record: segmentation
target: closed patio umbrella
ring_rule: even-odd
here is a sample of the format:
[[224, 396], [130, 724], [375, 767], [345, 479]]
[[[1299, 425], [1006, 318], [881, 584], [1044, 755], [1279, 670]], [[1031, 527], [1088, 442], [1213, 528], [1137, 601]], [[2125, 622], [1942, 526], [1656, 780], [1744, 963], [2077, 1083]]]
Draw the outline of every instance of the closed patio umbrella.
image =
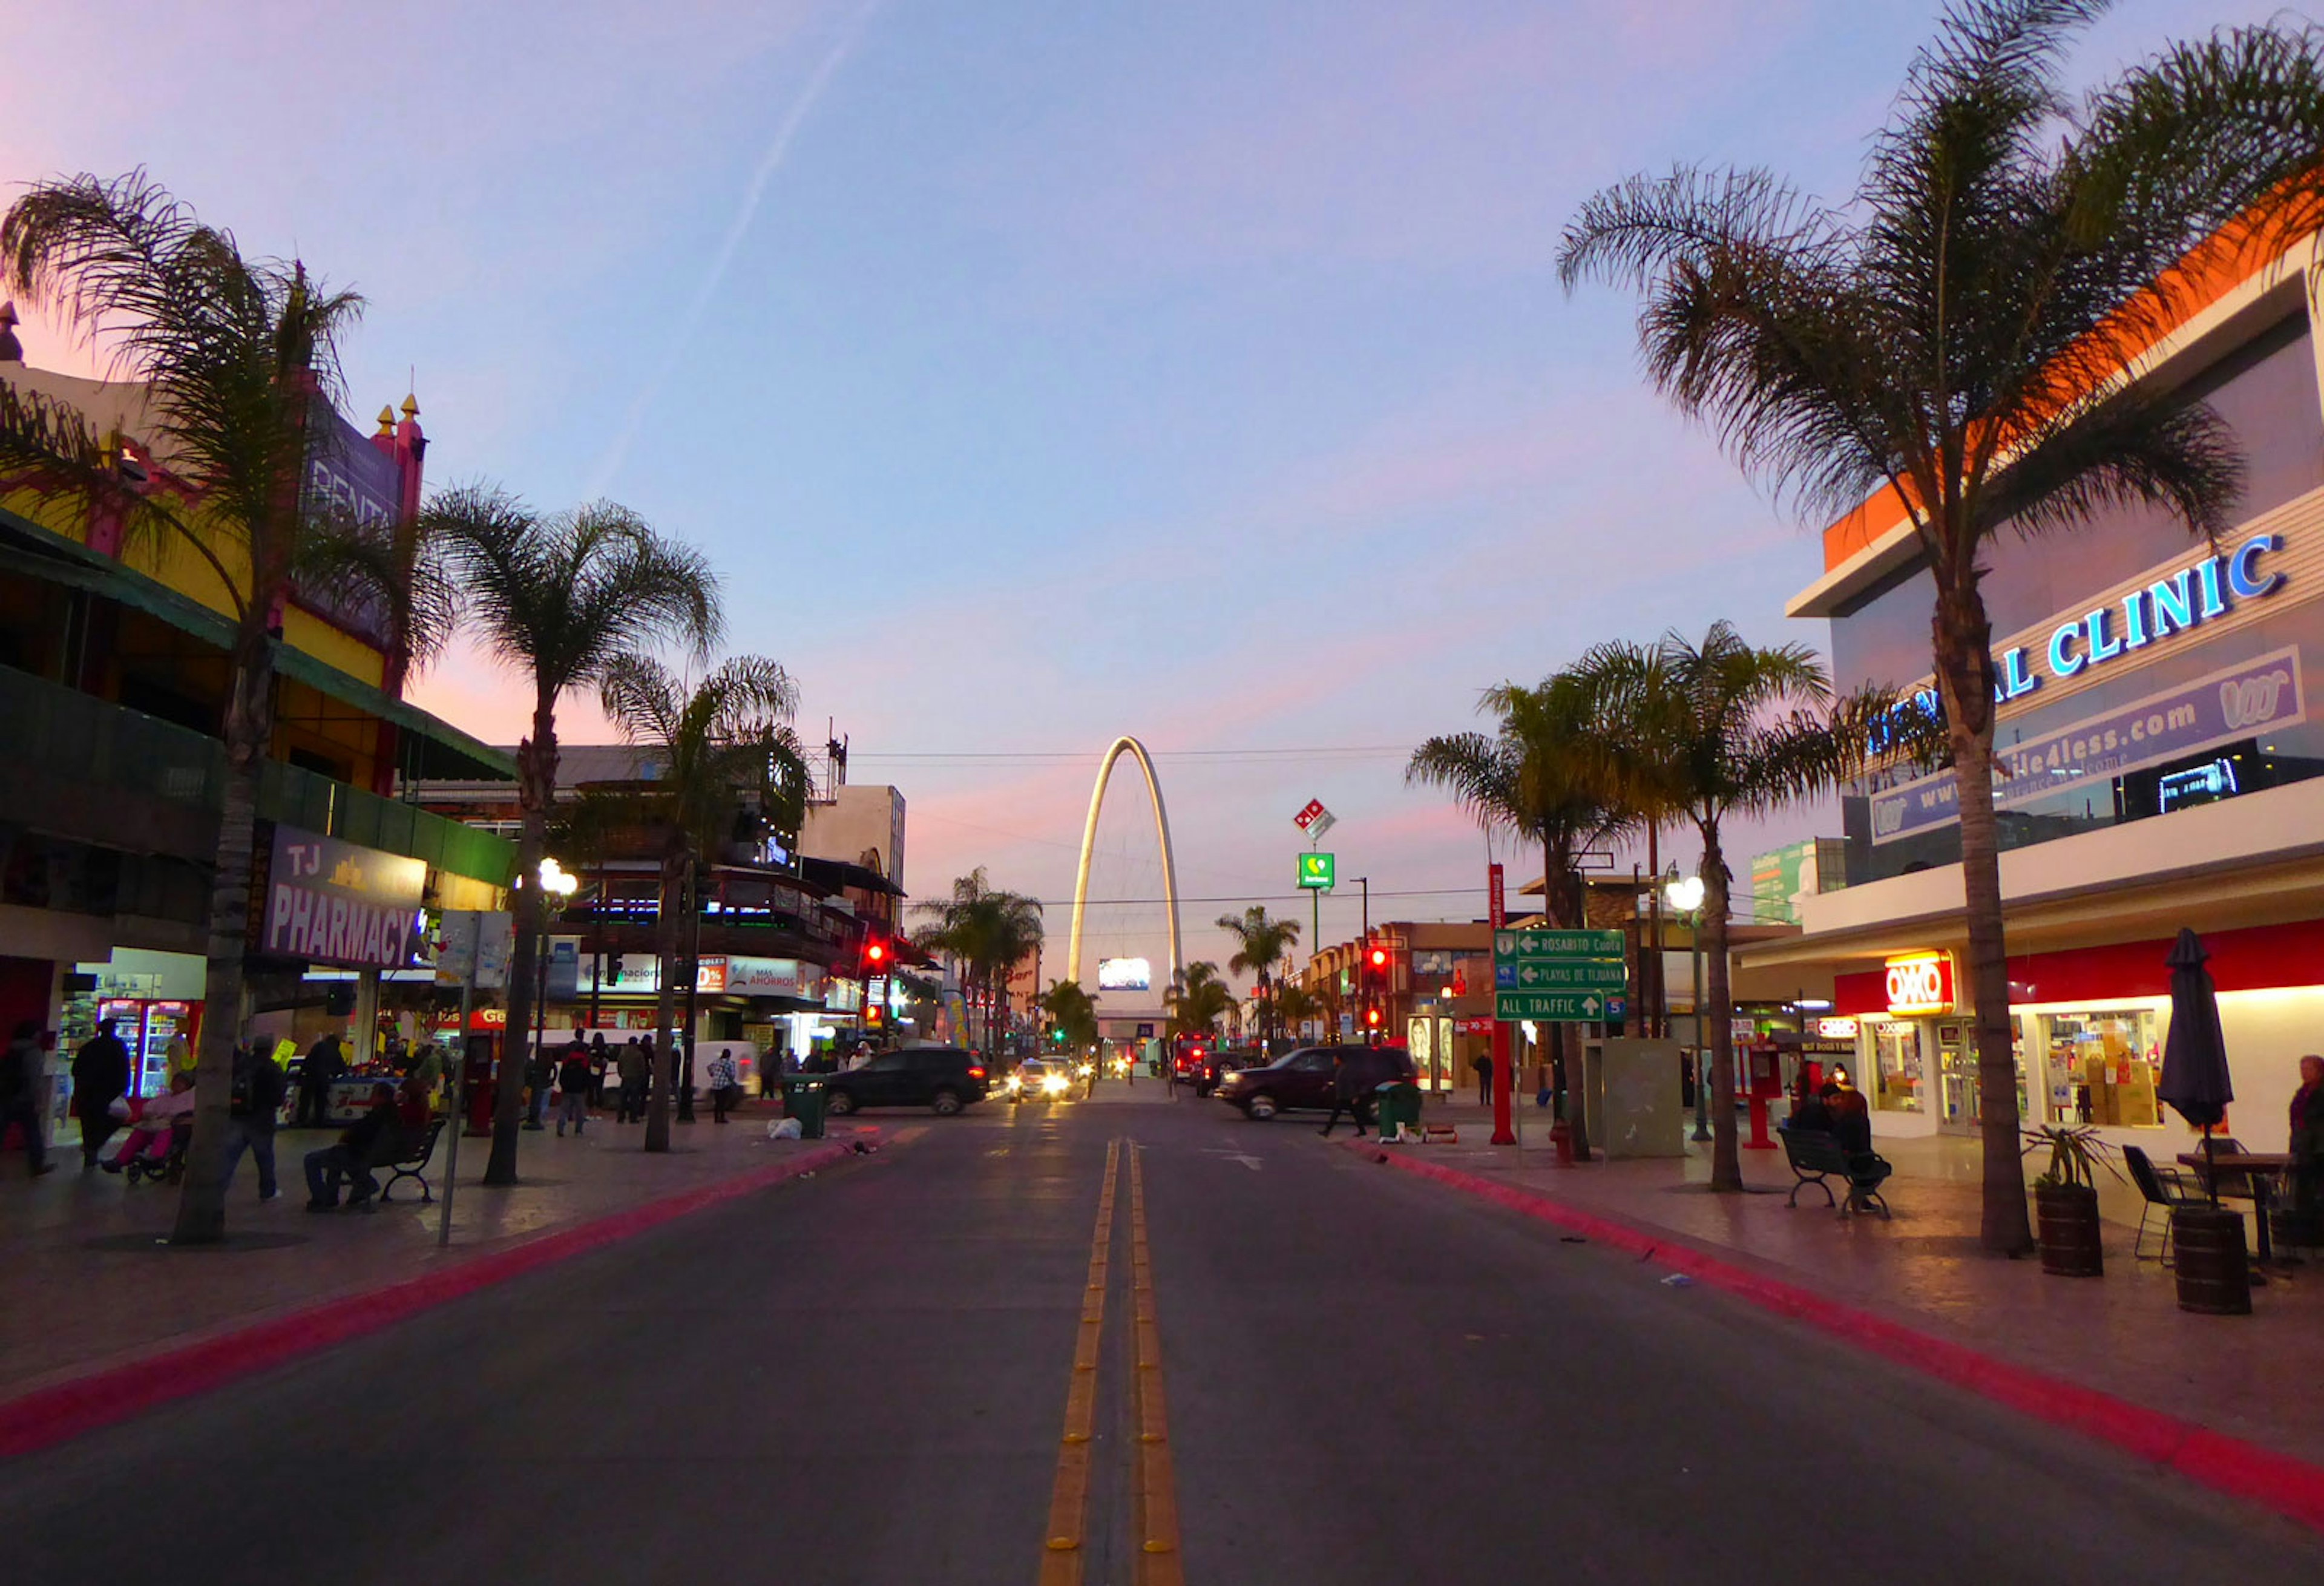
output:
[[[2211, 1130], [2220, 1122], [2234, 1098], [2213, 980], [2205, 964], [2208, 955], [2192, 929], [2182, 928], [2164, 961], [2171, 969], [2172, 1017], [2156, 1095], [2203, 1132], [2207, 1170], [2212, 1159]], [[2216, 1171], [2205, 1172], [2212, 1205], [2218, 1204]]]

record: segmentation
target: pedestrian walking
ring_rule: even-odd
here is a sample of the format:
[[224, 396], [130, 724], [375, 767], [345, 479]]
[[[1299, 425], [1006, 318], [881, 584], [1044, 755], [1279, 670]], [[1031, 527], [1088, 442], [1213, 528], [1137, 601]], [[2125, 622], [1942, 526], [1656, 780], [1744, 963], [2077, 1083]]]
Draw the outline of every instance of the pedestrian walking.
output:
[[52, 1171], [56, 1164], [48, 1161], [37, 1096], [43, 1068], [40, 1026], [33, 1019], [20, 1019], [4, 1051], [0, 1049], [0, 1138], [12, 1124], [19, 1130], [32, 1177]]
[[1360, 1075], [1350, 1064], [1344, 1049], [1335, 1049], [1333, 1080], [1333, 1107], [1321, 1133], [1328, 1139], [1343, 1113], [1349, 1115], [1360, 1135], [1370, 1128], [1365, 1095], [1360, 1085]]
[[299, 1103], [293, 1127], [327, 1128], [330, 1121], [330, 1088], [346, 1071], [340, 1035], [332, 1031], [316, 1041], [306, 1055], [300, 1072]]
[[618, 1085], [617, 1124], [642, 1120], [650, 1066], [650, 1056], [637, 1037], [632, 1037], [618, 1056]]
[[560, 1096], [556, 1133], [562, 1138], [569, 1121], [577, 1138], [585, 1130], [593, 1084], [592, 1053], [576, 1040], [567, 1049], [558, 1072]]
[[527, 1117], [521, 1127], [529, 1130], [543, 1130], [554, 1068], [543, 1047], [536, 1043], [526, 1064], [525, 1075], [527, 1089]]
[[78, 1050], [72, 1065], [73, 1095], [72, 1112], [80, 1120], [84, 1172], [95, 1170], [104, 1142], [127, 1120], [128, 1109], [125, 1098], [130, 1080], [129, 1051], [116, 1035], [117, 1020], [109, 1018], [100, 1021], [97, 1033]]
[[727, 1110], [740, 1100], [741, 1087], [737, 1066], [732, 1054], [723, 1048], [711, 1058], [706, 1070], [714, 1111], [714, 1123], [725, 1124]]
[[271, 1044], [262, 1038], [238, 1046], [235, 1053], [222, 1185], [229, 1188], [244, 1150], [248, 1149], [256, 1163], [260, 1202], [271, 1202], [280, 1197], [274, 1151], [275, 1130], [287, 1089], [287, 1078], [271, 1056]]

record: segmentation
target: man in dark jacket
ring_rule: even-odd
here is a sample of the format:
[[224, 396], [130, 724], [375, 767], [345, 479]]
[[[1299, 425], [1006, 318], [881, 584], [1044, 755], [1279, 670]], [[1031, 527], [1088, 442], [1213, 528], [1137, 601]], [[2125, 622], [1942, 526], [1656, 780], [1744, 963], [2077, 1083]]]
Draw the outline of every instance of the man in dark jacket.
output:
[[226, 1150], [222, 1182], [229, 1186], [245, 1148], [256, 1161], [262, 1203], [280, 1198], [273, 1147], [276, 1125], [287, 1086], [286, 1076], [272, 1057], [271, 1042], [263, 1037], [237, 1047], [232, 1084]]
[[346, 1072], [339, 1036], [335, 1031], [318, 1039], [309, 1050], [301, 1067], [300, 1100], [294, 1127], [327, 1127], [329, 1121], [329, 1095], [331, 1085]]
[[1351, 1116], [1359, 1135], [1371, 1128], [1369, 1106], [1372, 1084], [1379, 1083], [1373, 1072], [1383, 1065], [1370, 1058], [1369, 1048], [1334, 1048], [1332, 1110], [1321, 1132], [1328, 1138], [1344, 1112]]
[[111, 1110], [113, 1103], [126, 1094], [130, 1081], [129, 1051], [115, 1033], [117, 1021], [108, 1018], [100, 1022], [98, 1032], [76, 1055], [72, 1067], [73, 1090], [72, 1111], [81, 1122], [84, 1172], [95, 1170], [101, 1147], [121, 1124]]
[[528, 1092], [527, 1115], [522, 1129], [539, 1131], [543, 1129], [549, 1097], [555, 1071], [553, 1065], [543, 1046], [536, 1045], [527, 1061], [525, 1076]]
[[55, 1165], [47, 1160], [37, 1093], [43, 1069], [40, 1026], [32, 1019], [20, 1020], [4, 1052], [0, 1050], [0, 1137], [13, 1124], [20, 1130], [32, 1175], [36, 1177], [52, 1170]]
[[379, 1186], [370, 1168], [393, 1155], [401, 1141], [396, 1087], [383, 1083], [375, 1087], [368, 1110], [331, 1147], [306, 1154], [304, 1169], [310, 1194], [309, 1212], [337, 1210], [342, 1180], [354, 1187], [348, 1209], [372, 1210]]
[[618, 1086], [617, 1124], [643, 1120], [648, 1085], [650, 1055], [635, 1037], [619, 1051], [617, 1065]]
[[586, 1127], [593, 1082], [592, 1051], [576, 1040], [566, 1049], [557, 1079], [561, 1095], [556, 1133], [562, 1138], [568, 1122], [572, 1124], [576, 1138]]

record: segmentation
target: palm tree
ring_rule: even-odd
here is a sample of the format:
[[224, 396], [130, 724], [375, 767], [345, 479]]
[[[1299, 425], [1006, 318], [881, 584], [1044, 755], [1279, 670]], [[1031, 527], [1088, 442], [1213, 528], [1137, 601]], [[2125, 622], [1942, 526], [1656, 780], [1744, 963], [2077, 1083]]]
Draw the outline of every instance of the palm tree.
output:
[[1218, 1023], [1234, 1003], [1231, 987], [1221, 978], [1217, 964], [1207, 961], [1198, 961], [1185, 965], [1164, 997], [1169, 1010], [1169, 1033], [1215, 1035]]
[[[78, 411], [0, 381], [0, 479], [53, 501], [75, 502], [122, 526], [124, 556], [154, 558], [188, 552], [213, 574], [229, 605], [235, 631], [222, 730], [227, 770], [210, 885], [204, 1000], [218, 1016], [205, 1020], [197, 1061], [195, 1126], [174, 1228], [175, 1242], [215, 1242], [225, 1236], [223, 1157], [244, 970], [259, 779], [273, 737], [279, 612], [293, 590], [359, 595], [383, 613], [392, 671], [426, 659], [450, 626], [448, 604], [424, 542], [408, 523], [383, 533], [359, 530], [306, 488], [311, 463], [329, 435], [341, 390], [337, 339], [360, 317], [360, 296], [327, 288], [294, 263], [246, 258], [230, 234], [208, 225], [140, 171], [107, 181], [89, 175], [33, 184], [0, 218], [0, 287], [47, 307], [109, 357], [111, 377], [143, 387], [145, 434], [96, 436]], [[131, 438], [159, 477], [124, 467]]]
[[[1431, 738], [1416, 751], [1406, 767], [1406, 783], [1444, 788], [1487, 829], [1499, 828], [1540, 844], [1544, 857], [1544, 914], [1552, 926], [1584, 929], [1588, 923], [1582, 854], [1617, 839], [1636, 824], [1636, 804], [1622, 795], [1609, 754], [1596, 695], [1584, 679], [1561, 673], [1530, 687], [1508, 682], [1484, 692], [1480, 707], [1500, 718], [1493, 734], [1472, 732]], [[1569, 1089], [1569, 1121], [1577, 1155], [1587, 1160], [1589, 1151], [1580, 1086]], [[1580, 1030], [1569, 1023], [1556, 1028], [1562, 1062], [1570, 1074], [1579, 1070]]]
[[1276, 987], [1269, 1009], [1282, 1026], [1295, 1028], [1308, 1020], [1322, 1018], [1324, 1011], [1323, 1003], [1298, 982], [1286, 981]]
[[600, 702], [607, 716], [631, 742], [652, 749], [659, 770], [652, 782], [604, 795], [627, 812], [627, 823], [657, 832], [661, 848], [657, 922], [658, 975], [656, 1067], [646, 1121], [644, 1149], [654, 1153], [669, 1149], [670, 1098], [678, 1081], [678, 1049], [672, 1036], [675, 999], [681, 977], [691, 986], [691, 952], [681, 960], [679, 917], [698, 925], [697, 882], [701, 865], [734, 840], [740, 820], [752, 830], [795, 831], [804, 815], [807, 771], [801, 746], [788, 720], [798, 706], [796, 686], [779, 663], [755, 655], [732, 658], [692, 685], [652, 658], [625, 654], [607, 663], [599, 680]]
[[1764, 172], [1681, 169], [1601, 191], [1569, 225], [1559, 261], [1564, 282], [1605, 277], [1645, 296], [1640, 336], [1651, 381], [1683, 411], [1710, 421], [1741, 465], [1816, 515], [1831, 518], [1874, 495], [1910, 524], [1933, 582], [1932, 663], [1956, 778], [1982, 1115], [1985, 1245], [2011, 1253], [2032, 1248], [2022, 1177], [1991, 771], [1997, 674], [1981, 584], [1987, 543], [2006, 526], [2036, 532], [2071, 529], [2118, 503], [2155, 504], [2205, 535], [2227, 526], [2243, 474], [2235, 438], [2208, 404], [2130, 376], [2138, 359], [2196, 307], [2205, 272], [2178, 268], [2208, 244], [2267, 259], [2324, 221], [2324, 75], [2316, 32], [2273, 25], [2227, 30], [2174, 46], [2075, 102], [2059, 81], [2069, 43], [2108, 0], [1958, 0], [1910, 71], [1893, 123], [1877, 136], [1857, 194], [1839, 207], [1814, 204]]
[[533, 690], [532, 730], [518, 747], [520, 807], [515, 929], [510, 964], [508, 1019], [485, 1184], [513, 1185], [521, 1117], [522, 1030], [530, 1028], [534, 964], [545, 912], [538, 876], [555, 793], [559, 754], [556, 726], [558, 704], [569, 691], [598, 686], [618, 659], [667, 641], [705, 654], [722, 629], [715, 576], [700, 553], [663, 539], [629, 510], [605, 502], [546, 516], [499, 489], [472, 484], [438, 494], [421, 513], [422, 531], [444, 548], [489, 651], [529, 678]]
[[1053, 1022], [1053, 1028], [1063, 1034], [1065, 1045], [1075, 1053], [1085, 1051], [1098, 1041], [1100, 1031], [1093, 1002], [1085, 991], [1074, 980], [1054, 981], [1049, 991], [1041, 997], [1041, 1007]]
[[982, 866], [954, 881], [950, 899], [919, 907], [935, 922], [915, 938], [922, 949], [949, 957], [960, 966], [964, 987], [986, 993], [985, 1050], [992, 1050], [1001, 1000], [1009, 973], [1045, 938], [1040, 907], [1035, 899], [990, 886]]
[[1797, 645], [1754, 649], [1724, 622], [1714, 623], [1700, 645], [1671, 632], [1652, 648], [1622, 643], [1601, 645], [1584, 656], [1572, 676], [1593, 696], [1618, 779], [1649, 788], [1695, 828], [1703, 846], [1699, 872], [1706, 889], [1701, 911], [1713, 1102], [1713, 1189], [1742, 1190], [1734, 1105], [1730, 989], [1727, 950], [1731, 875], [1724, 857], [1721, 829], [1729, 817], [1762, 816], [1828, 790], [1861, 768], [1868, 743], [1895, 699], [1886, 690], [1868, 690], [1835, 704], [1828, 679], [1812, 650]]
[[1253, 973], [1262, 1006], [1262, 1035], [1268, 1039], [1279, 1034], [1280, 1025], [1273, 1008], [1274, 973], [1277, 965], [1286, 961], [1300, 936], [1300, 927], [1295, 920], [1272, 917], [1263, 905], [1251, 905], [1240, 915], [1222, 915], [1215, 922], [1218, 927], [1234, 938], [1239, 945], [1227, 964], [1231, 973]]

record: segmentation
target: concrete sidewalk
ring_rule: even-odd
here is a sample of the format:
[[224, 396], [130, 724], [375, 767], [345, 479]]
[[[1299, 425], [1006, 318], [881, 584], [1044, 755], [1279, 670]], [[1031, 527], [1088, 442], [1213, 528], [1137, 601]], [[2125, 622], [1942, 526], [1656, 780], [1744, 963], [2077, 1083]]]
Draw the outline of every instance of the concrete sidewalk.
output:
[[1429, 1119], [1459, 1126], [1459, 1144], [1384, 1148], [1611, 1221], [2055, 1379], [2075, 1384], [2324, 1466], [2324, 1416], [2303, 1379], [2324, 1330], [2324, 1262], [2271, 1272], [2249, 1317], [2200, 1316], [2178, 1309], [2172, 1273], [2131, 1253], [2138, 1202], [2107, 1185], [2102, 1198], [2107, 1275], [2096, 1280], [2045, 1277], [2035, 1261], [1987, 1257], [1978, 1245], [1979, 1196], [1974, 1142], [1934, 1139], [1878, 1142], [1897, 1170], [1885, 1190], [1895, 1221], [1836, 1215], [1813, 1189], [1803, 1191], [1797, 1210], [1784, 1204], [1794, 1179], [1779, 1150], [1742, 1153], [1748, 1194], [1712, 1194], [1708, 1187], [1710, 1146], [1690, 1146], [1688, 1157], [1557, 1166], [1547, 1144], [1546, 1115], [1528, 1111], [1524, 1150], [1485, 1144], [1489, 1117], [1471, 1106], [1429, 1109]]
[[[827, 1143], [769, 1140], [773, 1108], [752, 1102], [722, 1128], [704, 1111], [696, 1124], [673, 1124], [670, 1153], [645, 1154], [642, 1125], [614, 1126], [608, 1113], [576, 1138], [528, 1130], [521, 1138], [519, 1186], [486, 1189], [481, 1183], [490, 1143], [475, 1136], [461, 1140], [450, 1246], [437, 1245], [439, 1204], [422, 1204], [409, 1181], [376, 1213], [308, 1213], [301, 1163], [305, 1153], [331, 1144], [337, 1130], [284, 1130], [277, 1137], [281, 1199], [259, 1203], [254, 1164], [244, 1161], [229, 1191], [228, 1240], [223, 1247], [177, 1250], [161, 1242], [175, 1217], [177, 1185], [128, 1184], [115, 1175], [80, 1173], [75, 1150], [45, 1179], [0, 1175], [0, 1268], [16, 1302], [0, 1309], [0, 1400], [11, 1399], [327, 1302], [385, 1287], [612, 1215], [752, 1175]], [[890, 1140], [916, 1130], [909, 1122], [834, 1122], [832, 1139]], [[429, 1176], [439, 1198], [446, 1139]]]

